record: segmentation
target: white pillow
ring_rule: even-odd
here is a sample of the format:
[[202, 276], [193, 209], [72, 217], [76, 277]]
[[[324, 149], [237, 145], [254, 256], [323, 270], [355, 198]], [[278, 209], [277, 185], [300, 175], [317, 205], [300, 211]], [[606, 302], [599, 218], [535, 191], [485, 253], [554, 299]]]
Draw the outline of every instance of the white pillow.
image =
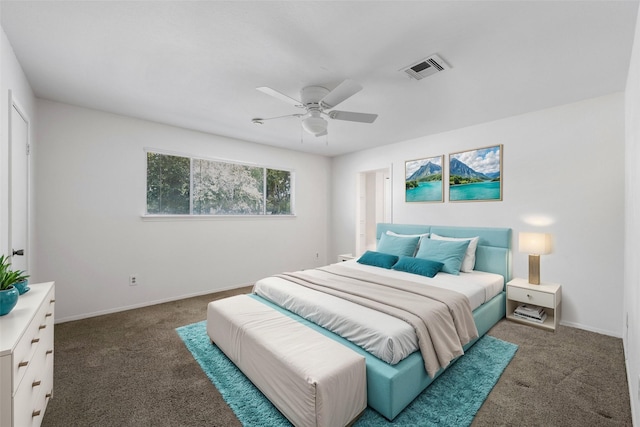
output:
[[423, 238], [427, 238], [429, 237], [429, 233], [417, 234], [399, 234], [392, 231], [387, 230], [385, 234], [396, 237], [405, 238], [409, 238], [420, 237], [417, 244], [414, 253], [410, 256], [415, 256], [419, 250], [420, 244]]
[[445, 237], [438, 235], [432, 232], [430, 238], [434, 240], [462, 241], [468, 240], [469, 242], [466, 252], [461, 265], [460, 271], [468, 273], [473, 271], [475, 266], [476, 252], [477, 244], [478, 246], [479, 237], [467, 238], [459, 238]]

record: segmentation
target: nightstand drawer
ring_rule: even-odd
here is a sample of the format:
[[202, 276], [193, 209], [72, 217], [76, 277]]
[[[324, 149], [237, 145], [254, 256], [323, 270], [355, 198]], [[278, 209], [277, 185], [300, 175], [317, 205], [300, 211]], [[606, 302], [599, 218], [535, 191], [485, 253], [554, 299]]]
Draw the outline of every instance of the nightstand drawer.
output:
[[507, 299], [513, 300], [550, 308], [555, 308], [554, 294], [511, 286], [507, 286]]

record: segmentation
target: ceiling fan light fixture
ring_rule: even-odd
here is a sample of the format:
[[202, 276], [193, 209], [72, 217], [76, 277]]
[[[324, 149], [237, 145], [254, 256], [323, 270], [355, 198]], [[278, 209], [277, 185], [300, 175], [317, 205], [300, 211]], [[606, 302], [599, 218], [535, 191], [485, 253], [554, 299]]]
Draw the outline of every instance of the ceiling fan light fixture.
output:
[[310, 115], [302, 121], [302, 125], [303, 129], [314, 136], [318, 136], [326, 132], [327, 128], [327, 121], [321, 117], [319, 112], [316, 114], [312, 114], [315, 112], [310, 112]]
[[301, 129], [308, 133], [318, 137], [327, 135], [328, 122], [324, 117], [344, 121], [364, 123], [372, 123], [377, 119], [377, 114], [332, 110], [336, 106], [360, 91], [363, 86], [350, 79], [346, 79], [339, 84], [334, 89], [330, 90], [322, 86], [306, 86], [301, 89], [300, 94], [301, 101], [296, 100], [282, 93], [268, 87], [257, 87], [259, 91], [283, 101], [306, 110], [304, 114], [296, 114], [267, 118], [253, 118], [253, 124], [261, 124], [266, 120], [277, 119], [287, 117], [296, 117], [301, 119]]

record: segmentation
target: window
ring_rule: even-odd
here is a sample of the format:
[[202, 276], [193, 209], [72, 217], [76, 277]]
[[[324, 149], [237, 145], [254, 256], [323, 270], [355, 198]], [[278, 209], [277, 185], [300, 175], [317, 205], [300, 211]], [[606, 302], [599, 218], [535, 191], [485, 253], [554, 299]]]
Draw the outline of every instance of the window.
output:
[[265, 167], [165, 154], [154, 152], [147, 152], [147, 214], [154, 215], [292, 215], [292, 171], [270, 169]]
[[171, 156], [148, 152], [147, 155], [147, 213], [152, 214], [170, 215], [173, 214], [190, 214], [190, 159], [186, 157]]

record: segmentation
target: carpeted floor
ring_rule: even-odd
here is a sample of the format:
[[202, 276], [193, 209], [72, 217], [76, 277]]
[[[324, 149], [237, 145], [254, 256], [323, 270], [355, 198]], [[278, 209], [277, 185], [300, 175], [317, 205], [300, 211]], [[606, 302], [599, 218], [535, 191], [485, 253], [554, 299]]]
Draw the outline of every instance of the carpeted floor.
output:
[[[206, 304], [211, 300], [249, 291], [250, 287], [62, 324], [55, 325], [55, 352], [54, 397], [50, 402], [44, 417], [42, 426], [237, 426], [241, 425], [185, 346], [174, 328], [206, 319]], [[518, 345], [518, 351], [476, 416], [472, 426], [631, 426], [631, 415], [621, 339], [561, 326], [556, 334], [502, 320], [488, 334]]]

